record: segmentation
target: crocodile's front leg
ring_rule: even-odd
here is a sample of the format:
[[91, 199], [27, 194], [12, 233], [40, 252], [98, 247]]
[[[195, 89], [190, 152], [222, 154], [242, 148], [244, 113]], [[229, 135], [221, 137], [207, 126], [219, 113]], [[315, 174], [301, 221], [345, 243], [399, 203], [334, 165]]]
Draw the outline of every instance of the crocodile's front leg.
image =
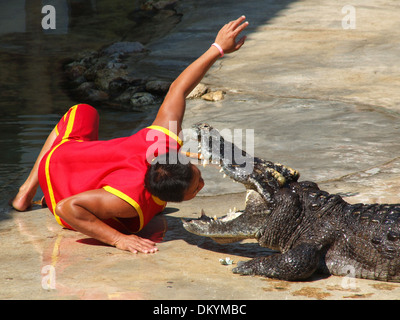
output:
[[245, 275], [257, 275], [284, 280], [292, 281], [303, 280], [308, 278], [315, 272], [318, 267], [320, 255], [320, 250], [315, 246], [311, 244], [303, 243], [288, 251], [282, 254], [277, 254], [267, 257], [259, 257], [238, 265], [239, 266], [231, 270], [235, 273]]

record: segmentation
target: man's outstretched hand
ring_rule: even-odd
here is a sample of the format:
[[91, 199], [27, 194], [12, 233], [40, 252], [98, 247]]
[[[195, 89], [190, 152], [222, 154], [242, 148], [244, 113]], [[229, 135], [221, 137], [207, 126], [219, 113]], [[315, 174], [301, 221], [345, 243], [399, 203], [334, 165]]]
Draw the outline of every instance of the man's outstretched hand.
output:
[[220, 45], [224, 52], [225, 53], [230, 53], [238, 50], [245, 42], [246, 36], [241, 37], [239, 41], [236, 41], [236, 39], [241, 32], [247, 27], [249, 23], [243, 21], [247, 18], [245, 16], [241, 16], [241, 17], [224, 25], [218, 33], [215, 42]]

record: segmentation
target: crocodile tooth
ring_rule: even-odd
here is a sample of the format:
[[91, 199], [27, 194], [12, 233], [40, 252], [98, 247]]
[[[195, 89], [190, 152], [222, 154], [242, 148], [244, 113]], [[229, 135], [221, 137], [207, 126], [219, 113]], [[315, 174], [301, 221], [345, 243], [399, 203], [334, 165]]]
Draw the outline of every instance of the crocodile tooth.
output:
[[223, 178], [226, 178], [228, 176], [225, 174], [223, 174]]
[[217, 216], [215, 214], [213, 218], [216, 222], [217, 220]]
[[286, 181], [284, 177], [280, 175], [279, 176], [277, 179], [278, 183], [282, 186], [284, 185]]
[[223, 168], [221, 167], [222, 168], [218, 171], [222, 173], [223, 172]]

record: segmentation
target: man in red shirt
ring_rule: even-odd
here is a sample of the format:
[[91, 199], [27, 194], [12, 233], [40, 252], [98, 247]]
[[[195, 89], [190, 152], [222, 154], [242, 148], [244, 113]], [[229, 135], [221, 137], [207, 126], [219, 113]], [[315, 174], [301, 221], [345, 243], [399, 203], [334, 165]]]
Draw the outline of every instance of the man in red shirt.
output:
[[[70, 109], [55, 127], [57, 137], [49, 151], [44, 155], [39, 165], [38, 173], [39, 183], [42, 188], [50, 210], [55, 215], [57, 222], [68, 229], [74, 228], [56, 214], [56, 204], [62, 200], [87, 190], [102, 189], [115, 195], [134, 207], [138, 215], [136, 221], [130, 221], [130, 231], [139, 231], [158, 213], [164, 209], [166, 201], [160, 199], [148, 191], [143, 185], [148, 168], [159, 154], [167, 154], [178, 151], [182, 143], [180, 139], [172, 132], [164, 128], [153, 125], [141, 130], [132, 136], [104, 141], [98, 141], [98, 112], [92, 107], [85, 104], [79, 104]], [[177, 164], [179, 169], [186, 168], [191, 173], [191, 168]], [[161, 194], [162, 198], [174, 199]], [[184, 180], [191, 181], [191, 176]], [[179, 190], [174, 193], [179, 195]], [[126, 225], [127, 221], [121, 223]]]
[[[24, 211], [29, 208], [40, 183], [49, 208], [59, 223], [66, 228], [73, 229], [105, 243], [130, 252], [154, 253], [158, 250], [154, 242], [131, 233], [139, 230], [164, 208], [167, 201], [183, 201], [193, 199], [204, 185], [199, 169], [191, 164], [152, 163], [153, 157], [178, 151], [182, 143], [178, 136], [181, 131], [181, 126], [185, 111], [185, 99], [219, 57], [237, 50], [244, 44], [245, 36], [236, 42], [237, 35], [248, 26], [244, 16], [236, 20], [229, 22], [219, 32], [213, 45], [201, 56], [184, 70], [171, 85], [152, 125], [131, 136], [104, 141], [98, 141], [98, 115], [95, 109], [88, 105], [80, 104], [73, 107], [64, 115], [48, 137], [29, 176], [20, 189], [12, 204], [16, 210]], [[130, 234], [122, 233], [112, 226], [115, 222], [129, 226]], [[171, 121], [175, 125], [170, 128]]]

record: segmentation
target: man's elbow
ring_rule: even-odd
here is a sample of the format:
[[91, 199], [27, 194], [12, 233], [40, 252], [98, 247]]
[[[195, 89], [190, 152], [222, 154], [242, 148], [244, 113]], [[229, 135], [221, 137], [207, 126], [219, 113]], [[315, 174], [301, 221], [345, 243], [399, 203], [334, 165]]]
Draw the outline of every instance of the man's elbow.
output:
[[79, 211], [80, 211], [74, 198], [67, 198], [60, 201], [56, 204], [55, 210], [55, 214], [61, 218], [68, 223], [77, 220], [75, 219], [79, 219]]
[[176, 80], [170, 85], [167, 95], [168, 94], [172, 96], [176, 96], [179, 95], [183, 97], [184, 100], [187, 97], [191, 91], [189, 87], [180, 81]]
[[57, 203], [55, 210], [55, 214], [72, 226], [83, 221], [87, 222], [88, 221], [92, 221], [96, 219], [93, 214], [91, 214], [82, 204], [82, 200], [74, 196], [69, 198], [64, 199]]
[[67, 199], [65, 199], [58, 202], [55, 207], [55, 211], [54, 213], [61, 218], [65, 220], [66, 218], [67, 220], [67, 207], [71, 206], [70, 205]]

